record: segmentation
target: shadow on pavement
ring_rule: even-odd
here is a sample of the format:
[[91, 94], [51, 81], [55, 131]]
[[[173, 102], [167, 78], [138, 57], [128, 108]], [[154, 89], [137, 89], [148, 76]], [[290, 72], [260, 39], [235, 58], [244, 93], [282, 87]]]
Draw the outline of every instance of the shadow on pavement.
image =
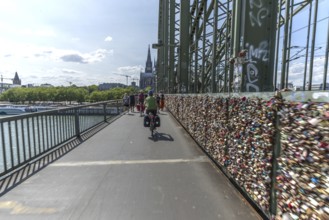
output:
[[151, 137], [148, 138], [155, 141], [174, 141], [174, 140], [170, 134], [156, 132], [153, 138]]

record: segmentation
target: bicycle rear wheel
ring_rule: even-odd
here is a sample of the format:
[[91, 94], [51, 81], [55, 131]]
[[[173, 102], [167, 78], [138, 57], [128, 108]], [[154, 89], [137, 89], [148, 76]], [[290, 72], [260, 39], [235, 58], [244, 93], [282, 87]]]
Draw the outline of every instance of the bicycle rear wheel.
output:
[[154, 124], [152, 122], [150, 125], [151, 136], [153, 137], [154, 135]]

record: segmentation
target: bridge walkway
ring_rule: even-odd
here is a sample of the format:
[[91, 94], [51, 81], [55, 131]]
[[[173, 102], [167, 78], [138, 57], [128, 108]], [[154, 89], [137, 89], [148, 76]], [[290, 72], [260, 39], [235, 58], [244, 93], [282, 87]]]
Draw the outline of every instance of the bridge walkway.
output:
[[167, 111], [160, 114], [162, 124], [158, 131], [158, 139], [154, 141], [150, 136], [150, 131], [142, 126], [142, 117], [137, 113], [131, 113], [121, 116], [111, 124], [72, 150], [30, 177], [0, 197], [0, 219], [31, 220], [45, 219], [78, 220], [104, 220], [112, 219], [117, 220], [179, 220], [222, 219], [226, 220], [239, 219], [261, 219], [257, 212], [253, 209], [215, 165], [205, 155], [185, 131]]

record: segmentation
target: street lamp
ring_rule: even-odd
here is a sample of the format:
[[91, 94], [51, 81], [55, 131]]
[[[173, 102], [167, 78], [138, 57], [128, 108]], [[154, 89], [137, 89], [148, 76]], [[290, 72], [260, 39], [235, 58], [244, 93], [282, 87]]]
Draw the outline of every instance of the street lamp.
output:
[[152, 48], [155, 49], [159, 49], [164, 46], [162, 43], [154, 43], [153, 45], [152, 43]]

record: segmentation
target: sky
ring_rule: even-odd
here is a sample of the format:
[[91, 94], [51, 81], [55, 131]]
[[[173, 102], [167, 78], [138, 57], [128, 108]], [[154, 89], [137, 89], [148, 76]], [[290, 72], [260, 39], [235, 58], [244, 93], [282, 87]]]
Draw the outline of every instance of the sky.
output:
[[[309, 7], [303, 8], [303, 10], [293, 17], [291, 47], [293, 47], [290, 51], [289, 75], [288, 82], [292, 83], [296, 86], [302, 86], [304, 79], [305, 65], [307, 71], [306, 78], [306, 84], [309, 80], [309, 74], [311, 49], [309, 49], [308, 54], [308, 59], [307, 66], [304, 64], [306, 63], [305, 56], [306, 52], [307, 34], [307, 28], [309, 15]], [[319, 0], [318, 3], [319, 3], [317, 20], [316, 24], [317, 28], [315, 40], [315, 49], [313, 63], [313, 73], [312, 84], [319, 84], [323, 83], [324, 71], [325, 53], [327, 41], [328, 33], [329, 11], [329, 0]], [[279, 59], [278, 72], [278, 83], [280, 83], [281, 70], [282, 66], [281, 64], [282, 58], [282, 54]], [[311, 48], [311, 43], [313, 26], [314, 22], [312, 13], [311, 20], [312, 24], [310, 28], [311, 33], [310, 38], [309, 44], [309, 48]], [[280, 40], [282, 44], [284, 38], [283, 34], [284, 25], [281, 29]], [[294, 0], [295, 4], [305, 1], [303, 0]], [[329, 82], [329, 77], [327, 73], [327, 82]], [[313, 11], [315, 7], [313, 3]]]
[[[133, 81], [138, 82], [140, 72], [144, 71], [148, 49], [150, 45], [152, 62], [155, 58], [156, 50], [152, 49], [151, 45], [157, 42], [159, 0], [153, 0], [21, 0], [0, 0], [0, 71], [4, 83], [11, 83], [16, 71], [21, 79], [23, 85], [32, 84], [38, 85], [47, 83], [56, 86], [68, 86], [72, 84], [83, 86], [104, 83], [121, 83], [126, 84], [128, 78], [123, 75], [129, 75], [128, 84]], [[329, 13], [329, 0], [319, 0], [319, 6], [316, 41], [317, 50], [315, 54], [313, 83], [322, 83]], [[305, 9], [294, 17], [292, 46], [305, 47], [306, 42], [308, 10]], [[305, 56], [300, 56], [299, 58], [290, 62], [289, 81], [297, 85], [302, 85], [304, 72]], [[291, 56], [297, 54], [301, 48], [291, 49]], [[281, 66], [279, 60], [278, 73], [278, 82], [280, 82]], [[299, 3], [302, 0], [294, 0]], [[282, 42], [283, 36], [280, 36]]]
[[122, 75], [128, 75], [129, 84], [133, 81], [138, 82], [140, 72], [144, 70], [147, 57], [148, 47], [150, 46], [152, 62], [155, 58], [156, 50], [152, 49], [151, 45], [157, 41], [158, 18], [159, 4], [157, 0], [46, 0], [0, 0], [0, 72], [4, 83], [11, 83], [16, 71], [23, 85], [32, 84], [38, 85], [47, 83], [56, 86], [67, 86], [71, 84], [82, 86], [104, 83], [121, 83], [126, 84], [127, 77]]

